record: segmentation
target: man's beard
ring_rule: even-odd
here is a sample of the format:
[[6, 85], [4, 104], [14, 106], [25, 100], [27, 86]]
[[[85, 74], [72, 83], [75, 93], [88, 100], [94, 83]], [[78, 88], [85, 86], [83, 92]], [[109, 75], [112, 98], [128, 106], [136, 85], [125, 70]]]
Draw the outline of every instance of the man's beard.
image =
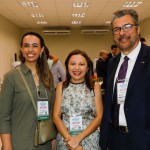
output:
[[[137, 37], [136, 37], [132, 40], [131, 41], [131, 37], [123, 35], [121, 36], [116, 40], [114, 41], [119, 49], [122, 51], [131, 50], [134, 46], [137, 40]], [[125, 45], [120, 44], [120, 42], [122, 42], [125, 38], [127, 40], [128, 44], [124, 46]]]

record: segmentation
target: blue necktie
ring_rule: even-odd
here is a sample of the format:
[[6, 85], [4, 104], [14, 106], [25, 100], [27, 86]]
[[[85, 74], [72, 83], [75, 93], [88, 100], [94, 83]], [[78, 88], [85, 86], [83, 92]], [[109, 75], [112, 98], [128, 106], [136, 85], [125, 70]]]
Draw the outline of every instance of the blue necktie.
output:
[[112, 122], [115, 128], [117, 128], [119, 125], [119, 110], [120, 104], [117, 103], [117, 83], [120, 81], [126, 80], [125, 79], [128, 66], [128, 61], [129, 59], [126, 55], [124, 58], [123, 64], [122, 62], [118, 75], [118, 77], [116, 79], [114, 91], [113, 97], [112, 112]]

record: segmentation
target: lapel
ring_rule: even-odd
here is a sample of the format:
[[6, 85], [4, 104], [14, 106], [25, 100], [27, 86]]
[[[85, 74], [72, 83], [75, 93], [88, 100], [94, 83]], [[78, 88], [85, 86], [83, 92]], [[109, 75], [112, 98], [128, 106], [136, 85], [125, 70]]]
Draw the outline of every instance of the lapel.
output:
[[109, 96], [110, 94], [112, 99], [113, 94], [114, 80], [115, 74], [120, 60], [121, 54], [121, 53], [116, 56], [117, 57], [112, 58], [112, 62], [111, 60], [109, 64], [110, 64], [108, 67], [108, 85], [107, 83], [108, 87], [107, 85], [108, 89], [107, 87], [108, 90], [107, 90], [109, 94]]
[[99, 59], [100, 61], [104, 61], [104, 59], [100, 57]]
[[128, 101], [128, 97], [133, 88], [134, 84], [136, 83], [139, 76], [139, 75], [143, 73], [143, 69], [144, 69], [147, 62], [147, 58], [148, 60], [147, 55], [146, 46], [142, 45], [141, 44], [141, 48], [138, 56], [133, 69], [129, 80], [128, 87], [126, 95], [126, 101]]

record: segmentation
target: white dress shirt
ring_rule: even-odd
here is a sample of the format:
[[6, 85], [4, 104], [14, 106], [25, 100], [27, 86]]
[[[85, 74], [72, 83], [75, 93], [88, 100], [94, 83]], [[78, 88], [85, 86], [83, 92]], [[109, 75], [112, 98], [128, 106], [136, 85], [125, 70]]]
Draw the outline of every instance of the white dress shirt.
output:
[[[141, 47], [141, 42], [139, 42], [139, 43], [135, 49], [130, 53], [127, 55], [129, 59], [128, 62], [128, 67], [125, 79], [127, 81], [129, 81], [130, 77], [131, 74], [136, 61], [138, 55]], [[119, 115], [119, 125], [126, 126], [127, 126], [127, 124], [124, 111], [124, 104], [120, 104]], [[116, 78], [118, 75], [118, 73], [122, 63], [124, 60], [125, 55], [121, 52], [121, 56], [120, 61], [117, 68], [115, 76], [114, 85], [115, 85]]]

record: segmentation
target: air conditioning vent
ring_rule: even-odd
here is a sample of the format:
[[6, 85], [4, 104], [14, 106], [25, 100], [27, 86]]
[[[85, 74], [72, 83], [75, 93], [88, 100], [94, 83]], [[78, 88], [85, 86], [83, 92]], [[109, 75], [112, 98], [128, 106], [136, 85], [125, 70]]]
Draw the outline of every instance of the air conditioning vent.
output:
[[44, 28], [43, 30], [43, 34], [46, 35], [70, 35], [71, 33], [70, 29], [68, 28], [63, 27], [61, 28], [51, 27], [49, 28]]
[[108, 28], [86, 28], [84, 29], [85, 28], [81, 29], [81, 34], [108, 34], [109, 30]]

